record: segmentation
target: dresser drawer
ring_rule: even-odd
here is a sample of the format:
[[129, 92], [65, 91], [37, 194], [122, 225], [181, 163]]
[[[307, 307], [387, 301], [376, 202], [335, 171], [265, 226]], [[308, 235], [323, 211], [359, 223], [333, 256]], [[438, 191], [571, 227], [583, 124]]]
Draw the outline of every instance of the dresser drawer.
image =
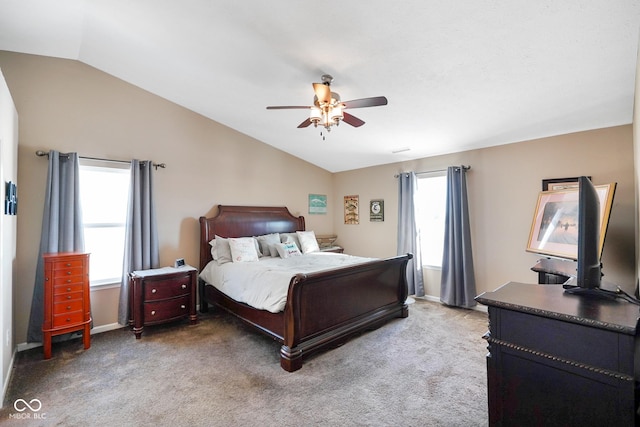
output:
[[53, 314], [56, 315], [78, 311], [83, 311], [83, 299], [77, 299], [63, 302], [55, 303], [53, 309]]
[[75, 325], [80, 324], [84, 321], [84, 313], [81, 311], [75, 311], [77, 312], [66, 313], [58, 315], [53, 315], [53, 328]]
[[53, 272], [54, 279], [58, 278], [74, 276], [78, 276], [82, 277], [84, 273], [83, 268], [82, 266], [78, 266], [76, 267], [67, 267], [63, 269], [54, 269]]
[[160, 280], [146, 280], [144, 287], [144, 300], [149, 301], [165, 299], [189, 294], [191, 291], [191, 278], [189, 275], [185, 275], [175, 278]]
[[60, 286], [72, 284], [80, 284], [80, 285], [84, 284], [86, 278], [82, 276], [62, 276], [53, 279], [53, 285], [56, 286]]
[[69, 302], [74, 300], [78, 300], [82, 301], [83, 299], [83, 292], [81, 291], [79, 292], [75, 292], [67, 293], [56, 295], [54, 295], [53, 300], [54, 304], [58, 303]]
[[189, 315], [190, 311], [190, 295], [187, 295], [177, 298], [154, 302], [144, 302], [144, 314], [145, 324], [151, 324], [155, 322], [164, 321]]
[[55, 286], [53, 291], [53, 295], [61, 295], [76, 292], [81, 292], [83, 289], [84, 284], [82, 283], [75, 283], [71, 284], [67, 284], [60, 286]]
[[84, 261], [83, 258], [76, 258], [70, 259], [60, 260], [52, 262], [52, 268], [55, 270], [62, 270], [72, 268], [83, 268]]

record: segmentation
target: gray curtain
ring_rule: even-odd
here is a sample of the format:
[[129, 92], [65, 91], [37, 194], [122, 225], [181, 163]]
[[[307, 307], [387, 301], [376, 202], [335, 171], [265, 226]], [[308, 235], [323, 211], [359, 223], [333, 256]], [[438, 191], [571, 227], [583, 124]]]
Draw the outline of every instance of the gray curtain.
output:
[[48, 154], [48, 171], [45, 195], [45, 200], [41, 232], [41, 237], [32, 302], [27, 335], [27, 342], [42, 342], [42, 336], [44, 284], [44, 265], [42, 255], [46, 253], [71, 252], [84, 252], [84, 238], [81, 205], [79, 195], [79, 159], [77, 153], [63, 154], [53, 150]]
[[476, 305], [475, 299], [476, 291], [470, 232], [466, 182], [466, 166], [447, 168], [447, 199], [445, 223], [445, 236], [442, 269], [440, 300], [443, 304], [468, 308]]
[[413, 254], [413, 258], [408, 262], [407, 271], [408, 294], [420, 297], [425, 296], [421, 257], [421, 249], [418, 231], [416, 221], [415, 196], [417, 185], [417, 178], [414, 172], [402, 173], [398, 176], [399, 185], [399, 200], [397, 250], [398, 255], [409, 253]]
[[125, 234], [125, 247], [123, 265], [123, 274], [120, 293], [118, 316], [118, 322], [123, 325], [129, 325], [129, 285], [128, 274], [133, 271], [159, 267], [159, 249], [157, 227], [153, 196], [153, 162], [147, 161], [131, 160], [131, 182], [129, 190], [129, 196]]

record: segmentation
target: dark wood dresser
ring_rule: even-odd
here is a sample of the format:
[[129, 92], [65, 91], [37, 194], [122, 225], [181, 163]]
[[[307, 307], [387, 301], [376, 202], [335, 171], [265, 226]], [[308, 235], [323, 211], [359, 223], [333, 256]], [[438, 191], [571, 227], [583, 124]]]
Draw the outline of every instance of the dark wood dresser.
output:
[[51, 359], [51, 341], [53, 336], [74, 332], [79, 330], [83, 331], [83, 341], [85, 350], [90, 348], [90, 331], [91, 319], [89, 283], [89, 253], [54, 253], [43, 255], [44, 265], [44, 298], [43, 339], [44, 359]]
[[561, 285], [520, 284], [511, 282], [492, 292], [487, 292], [475, 297], [477, 301], [488, 306], [489, 321], [487, 367], [489, 415], [489, 424], [493, 426], [605, 426], [637, 426], [635, 395], [637, 376], [634, 364], [637, 357], [639, 306], [620, 300], [610, 300], [581, 295], [565, 294]]
[[130, 274], [130, 306], [131, 318], [130, 323], [133, 327], [133, 331], [137, 339], [140, 338], [145, 326], [164, 323], [183, 319], [188, 317], [192, 323], [197, 323], [196, 300], [197, 268], [185, 266], [177, 268], [169, 267], [155, 269], [135, 271]]

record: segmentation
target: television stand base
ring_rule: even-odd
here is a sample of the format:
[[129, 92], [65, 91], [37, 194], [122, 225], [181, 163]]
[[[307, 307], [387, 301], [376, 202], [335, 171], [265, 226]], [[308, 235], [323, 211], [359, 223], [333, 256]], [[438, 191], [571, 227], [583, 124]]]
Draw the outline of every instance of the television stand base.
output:
[[565, 293], [597, 298], [603, 299], [614, 300], [620, 297], [619, 293], [599, 288], [583, 288], [578, 286], [565, 284], [563, 287]]

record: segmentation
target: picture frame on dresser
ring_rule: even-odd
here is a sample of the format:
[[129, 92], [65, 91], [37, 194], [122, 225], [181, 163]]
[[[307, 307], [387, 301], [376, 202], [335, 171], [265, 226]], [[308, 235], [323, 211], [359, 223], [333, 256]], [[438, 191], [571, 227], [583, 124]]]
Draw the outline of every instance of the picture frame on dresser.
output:
[[[578, 187], [555, 191], [543, 191], [539, 193], [535, 209], [526, 251], [566, 259], [577, 260], [578, 244], [578, 206], [579, 194]], [[600, 202], [600, 236], [599, 253], [601, 254], [603, 248], [615, 191], [616, 183], [595, 186]]]

